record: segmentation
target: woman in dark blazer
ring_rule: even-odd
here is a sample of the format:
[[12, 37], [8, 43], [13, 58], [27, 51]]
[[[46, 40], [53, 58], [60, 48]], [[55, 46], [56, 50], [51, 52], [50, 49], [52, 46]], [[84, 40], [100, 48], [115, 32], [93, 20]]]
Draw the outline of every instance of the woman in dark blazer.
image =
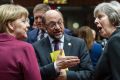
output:
[[120, 80], [120, 63], [119, 65], [120, 57], [120, 4], [118, 2], [114, 1], [113, 2], [107, 3], [103, 2], [105, 3], [99, 3], [101, 4], [97, 5], [94, 11], [95, 23], [96, 24], [98, 29], [101, 36], [106, 37], [108, 38], [108, 42], [101, 57], [100, 58], [100, 59], [96, 67], [95, 73], [95, 77], [94, 80]]
[[23, 39], [27, 37], [26, 31], [27, 33], [27, 27], [29, 26], [28, 19], [28, 12], [24, 7], [17, 5], [10, 4], [0, 5], [0, 79], [3, 80], [41, 80], [41, 77], [38, 65], [34, 51], [34, 50], [31, 45], [25, 42], [21, 41]]

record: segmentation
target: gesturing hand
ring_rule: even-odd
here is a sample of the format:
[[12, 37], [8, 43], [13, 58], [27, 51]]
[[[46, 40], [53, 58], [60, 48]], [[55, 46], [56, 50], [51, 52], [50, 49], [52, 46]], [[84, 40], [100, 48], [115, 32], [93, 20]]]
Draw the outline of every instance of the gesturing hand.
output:
[[80, 59], [76, 56], [62, 56], [62, 54], [63, 50], [60, 50], [60, 52], [58, 56], [57, 55], [56, 66], [57, 66], [59, 70], [63, 69], [77, 65], [79, 62], [80, 64]]

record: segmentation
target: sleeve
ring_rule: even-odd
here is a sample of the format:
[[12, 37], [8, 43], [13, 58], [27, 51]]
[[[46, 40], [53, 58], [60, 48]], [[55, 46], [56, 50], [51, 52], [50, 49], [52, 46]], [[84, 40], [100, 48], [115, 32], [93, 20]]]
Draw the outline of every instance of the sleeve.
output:
[[75, 71], [74, 69], [74, 71], [72, 70], [67, 71], [67, 80], [90, 80], [92, 75], [93, 69], [93, 68], [91, 61], [90, 56], [89, 54], [85, 43], [84, 40], [82, 40], [77, 44], [81, 44], [77, 47], [79, 47], [79, 52], [78, 52], [80, 60], [79, 67], [78, 66], [79, 69]]
[[37, 62], [37, 58], [36, 58], [34, 50], [32, 46], [33, 45], [29, 45], [25, 47], [24, 48], [24, 54], [23, 54], [21, 63], [24, 77], [24, 80], [41, 80], [41, 76], [39, 67]]
[[[108, 57], [107, 56], [109, 52], [107, 48], [108, 47], [106, 47], [99, 60], [96, 66], [96, 70], [95, 68], [93, 79], [94, 78], [93, 80], [105, 80], [103, 79], [108, 78], [110, 77], [108, 75], [110, 72], [110, 67], [108, 66], [110, 66], [108, 61]], [[108, 76], [108, 77], [107, 77], [107, 76]]]
[[38, 50], [34, 47], [36, 46], [33, 46], [35, 50], [37, 58], [39, 65], [41, 73], [41, 75], [43, 80], [53, 80], [60, 74], [55, 70], [54, 63], [51, 62], [51, 63], [45, 65], [41, 65], [43, 64], [39, 62], [41, 62], [41, 58], [38, 56], [40, 56]]
[[[114, 36], [110, 41], [108, 44], [108, 52], [109, 50], [108, 55], [108, 61], [110, 62], [108, 62], [110, 66], [109, 66], [111, 70], [112, 74], [113, 72], [113, 77], [116, 79], [120, 79], [120, 65], [118, 61], [120, 61], [120, 44], [119, 46], [120, 42], [120, 37], [118, 36]], [[118, 33], [118, 35], [119, 35], [119, 34]]]
[[120, 51], [119, 53], [120, 48], [119, 43], [120, 45], [120, 37], [116, 36], [115, 36], [110, 39], [109, 40], [107, 46], [106, 46], [102, 56], [101, 57], [98, 63], [97, 67], [95, 71], [95, 79], [93, 80], [100, 80], [107, 79], [111, 79], [111, 75], [112, 73], [112, 77], [116, 79], [116, 80], [120, 78], [119, 75], [120, 77], [120, 64], [118, 62], [120, 59]]
[[54, 63], [49, 63], [51, 64], [48, 64], [44, 66], [43, 66], [40, 68], [42, 77], [43, 80], [54, 80], [56, 78], [58, 78], [56, 77], [60, 74], [58, 73], [57, 73], [54, 67]]

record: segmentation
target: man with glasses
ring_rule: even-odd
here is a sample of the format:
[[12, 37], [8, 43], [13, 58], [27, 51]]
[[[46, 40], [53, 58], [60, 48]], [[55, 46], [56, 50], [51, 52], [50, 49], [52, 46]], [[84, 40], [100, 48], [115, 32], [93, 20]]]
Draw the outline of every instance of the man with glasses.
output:
[[[64, 22], [62, 14], [59, 11], [55, 10], [50, 10], [46, 12], [44, 16], [44, 20], [43, 22], [47, 31], [48, 35], [49, 36], [41, 40], [34, 43], [33, 45], [34, 49], [35, 49], [39, 64], [41, 72], [42, 78], [44, 80], [89, 80], [91, 73], [93, 69], [93, 68], [88, 51], [87, 50], [84, 40], [83, 40], [79, 38], [73, 37], [66, 34], [64, 34]], [[56, 58], [55, 56], [57, 52], [55, 51], [61, 51], [59, 52], [58, 53]]]

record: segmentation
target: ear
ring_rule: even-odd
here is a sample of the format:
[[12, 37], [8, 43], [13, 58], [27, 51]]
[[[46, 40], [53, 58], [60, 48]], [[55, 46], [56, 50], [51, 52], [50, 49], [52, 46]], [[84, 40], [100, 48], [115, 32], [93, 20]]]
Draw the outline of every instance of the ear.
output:
[[11, 30], [14, 30], [15, 28], [14, 24], [12, 23], [14, 22], [9, 21], [7, 25], [9, 26], [7, 27]]

